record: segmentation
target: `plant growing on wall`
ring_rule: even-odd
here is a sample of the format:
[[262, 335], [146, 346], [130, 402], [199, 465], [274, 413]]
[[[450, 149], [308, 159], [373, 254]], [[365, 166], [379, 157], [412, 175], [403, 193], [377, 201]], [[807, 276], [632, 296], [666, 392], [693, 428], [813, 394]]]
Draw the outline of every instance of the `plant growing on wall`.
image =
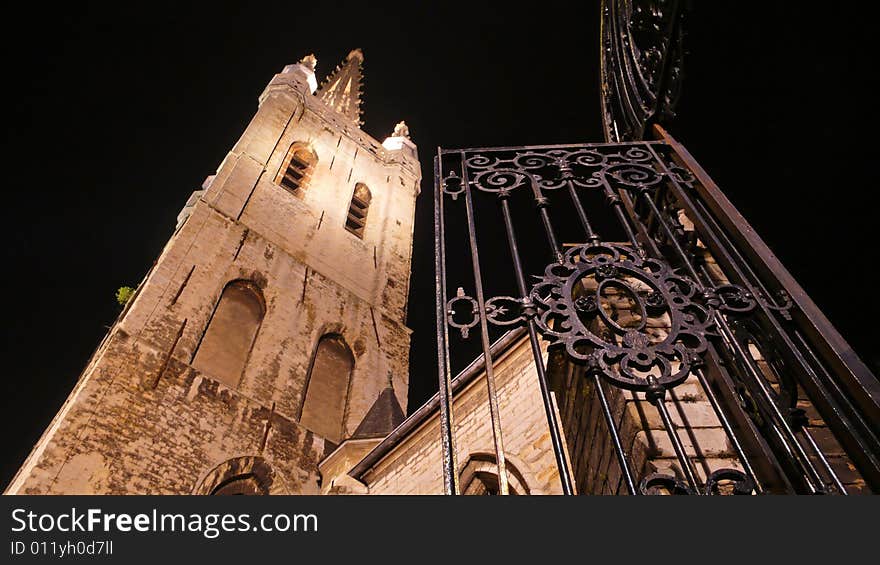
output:
[[124, 306], [131, 299], [135, 292], [134, 288], [126, 286], [122, 286], [117, 290], [116, 295], [116, 299], [119, 304]]

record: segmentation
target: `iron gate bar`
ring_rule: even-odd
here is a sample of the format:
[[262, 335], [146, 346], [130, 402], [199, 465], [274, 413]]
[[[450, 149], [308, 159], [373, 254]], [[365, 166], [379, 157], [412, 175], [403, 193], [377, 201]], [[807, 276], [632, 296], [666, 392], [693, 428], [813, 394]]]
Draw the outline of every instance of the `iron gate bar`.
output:
[[[713, 316], [716, 326], [721, 330], [724, 341], [736, 351], [737, 358], [745, 362], [747, 369], [766, 401], [771, 417], [775, 419], [786, 442], [793, 451], [798, 464], [803, 468], [806, 477], [814, 492], [822, 492], [826, 489], [824, 482], [798, 440], [794, 431], [774, 400], [751, 356], [737, 340], [726, 319], [718, 310], [713, 310]], [[685, 252], [670, 226], [647, 190], [643, 188], [640, 193], [657, 223], [663, 230], [668, 240], [672, 245], [681, 262], [691, 275], [702, 293], [706, 293], [707, 289], [693, 264], [689, 254]], [[653, 149], [648, 147], [664, 175], [673, 186], [677, 185], [671, 173]], [[827, 470], [834, 480], [840, 483], [829, 464]]]
[[594, 372], [592, 376], [595, 389], [596, 389], [605, 420], [612, 438], [613, 445], [618, 464], [625, 480], [628, 492], [632, 495], [640, 494], [636, 487], [629, 464], [627, 454], [621, 442], [618, 429], [610, 409], [608, 401], [602, 386], [601, 378], [598, 373]]
[[860, 393], [853, 396], [861, 410], [880, 428], [880, 383], [829, 321], [762, 240], [685, 148], [657, 124], [654, 128], [657, 133], [699, 182], [695, 189], [728, 231], [742, 245], [736, 246], [750, 254], [750, 263], [763, 270], [784, 289], [804, 315], [812, 342], [823, 347], [829, 358], [843, 370], [834, 372], [847, 381], [851, 393]]
[[[734, 261], [729, 258], [723, 247], [716, 248], [711, 245], [714, 240], [712, 232], [703, 231], [701, 236], [707, 239], [713, 252], [719, 258], [728, 260], [730, 267], [740, 278], [739, 282], [745, 285], [754, 295], [761, 296], [771, 295], [760, 281], [756, 281], [761, 289], [756, 291], [751, 285], [751, 281], [743, 275]], [[679, 199], [683, 203], [688, 215], [696, 225], [701, 227], [705, 225], [704, 219], [700, 212], [695, 209], [687, 196], [673, 179], [671, 183], [675, 190]], [[804, 456], [803, 451], [792, 433], [783, 430], [780, 434], [783, 443], [793, 442], [795, 451], [793, 456], [798, 459], [798, 464], [804, 467], [804, 460], [809, 467], [813, 467]], [[815, 452], [842, 494], [847, 494], [836, 474], [820, 451]], [[764, 380], [747, 354], [742, 359], [748, 364], [747, 368], [756, 382]], [[815, 469], [804, 468], [808, 479], [820, 490], [825, 490], [820, 478], [816, 483]], [[775, 405], [775, 401], [767, 395], [767, 390], [765, 386], [761, 393], [765, 396], [772, 412], [771, 417], [778, 419], [779, 410]], [[726, 319], [718, 323], [723, 325], [728, 329], [723, 337], [731, 348], [736, 340], [726, 321]], [[703, 264], [700, 268], [703, 277], [711, 281], [711, 276]], [[775, 323], [772, 313], [766, 312], [766, 316]], [[810, 434], [806, 429], [799, 430], [805, 437]], [[767, 306], [761, 299], [758, 303], [766, 310]], [[807, 437], [808, 443], [817, 448], [811, 438]], [[780, 330], [781, 339], [789, 343]], [[787, 420], [783, 419], [783, 426], [788, 427]], [[783, 439], [782, 434], [788, 435], [789, 440]], [[667, 170], [667, 174], [672, 178], [671, 173]]]
[[[496, 443], [500, 485], [505, 483], [503, 446], [488, 333], [489, 324], [526, 326], [564, 493], [574, 490], [537, 334], [564, 347], [570, 359], [587, 362], [586, 377], [592, 379], [626, 489], [635, 495], [661, 486], [677, 493], [717, 494], [720, 482], [733, 481], [735, 494], [764, 493], [765, 478], [772, 489], [802, 488], [810, 492], [847, 494], [847, 488], [796, 408], [798, 391], [804, 390], [871, 486], [876, 489], [880, 447], [875, 430], [880, 422], [880, 385], [851, 351], [824, 318], [819, 319], [831, 328], [831, 341], [814, 332], [819, 324], [809, 314], [815, 307], [685, 150], [655, 125], [661, 141], [439, 150], [435, 163], [435, 265], [438, 275], [438, 355], [442, 386], [449, 390], [449, 324], [465, 332], [479, 322]], [[637, 487], [601, 380], [617, 387], [643, 393], [658, 411], [686, 482], [656, 472], [643, 478]], [[708, 473], [702, 488], [667, 406], [664, 394], [694, 374], [744, 470], [721, 469]], [[472, 188], [497, 196], [520, 297], [496, 296], [486, 300], [480, 264]], [[473, 321], [462, 324], [452, 320], [447, 294], [443, 198], [464, 193], [476, 297], [457, 296], [476, 305]], [[529, 289], [512, 218], [510, 193], [519, 190], [530, 191], [552, 260]], [[550, 192], [566, 192], [586, 241], [562, 253], [550, 213]], [[629, 244], [603, 243], [578, 192], [598, 189], [604, 196], [610, 213], [626, 234]], [[616, 324], [594, 305], [574, 303], [575, 298], [603, 302], [608, 283], [630, 301], [638, 326]], [[667, 330], [654, 343], [643, 332], [649, 307], [670, 317]], [[453, 440], [452, 397], [440, 394], [449, 411], [442, 437]], [[443, 159], [460, 159], [461, 177], [443, 175]], [[585, 319], [603, 321], [596, 331], [573, 325], [583, 308]], [[705, 248], [721, 269], [717, 276], [708, 271], [700, 248]], [[761, 455], [759, 476], [741, 439]], [[444, 457], [444, 472], [454, 476], [455, 466]], [[575, 290], [588, 275], [594, 285]], [[447, 181], [461, 183], [460, 190], [448, 190]], [[682, 227], [681, 210], [694, 227]], [[454, 440], [443, 443], [454, 458]], [[758, 346], [754, 358], [747, 342]], [[681, 267], [687, 276], [673, 272]]]
[[[650, 219], [651, 223], [646, 226], [643, 222], [635, 221], [640, 233], [645, 241], [649, 242], [652, 256], [663, 257], [649, 233], [650, 226], [655, 224], [662, 227], [667, 237], [673, 245], [696, 283], [704, 293], [706, 289], [702, 284], [687, 255], [678, 243], [671, 229], [662, 219], [656, 201], [659, 197], [659, 189], [653, 199], [645, 189], [641, 193], [653, 213]], [[760, 492], [760, 487], [746, 456], [741, 446], [733, 433], [728, 420], [718, 404], [717, 399], [706, 381], [705, 377], [699, 369], [695, 369], [695, 373], [726, 433], [731, 441], [748, 477], [753, 481], [758, 492]], [[682, 463], [684, 472], [692, 489], [697, 489], [691, 468], [678, 439], [674, 432], [664, 405], [657, 404], [679, 459]], [[633, 201], [628, 199], [626, 209], [631, 218], [638, 219]], [[651, 152], [655, 163], [663, 164], [650, 144], [645, 144], [647, 150]], [[667, 178], [671, 178], [668, 170], [664, 170]], [[661, 395], [659, 402], [663, 400]], [[623, 191], [622, 196], [627, 194]], [[654, 394], [659, 395], [661, 391]]]
[[[795, 365], [802, 367], [805, 371], [807, 377], [816, 382], [800, 381], [811, 393], [816, 401], [820, 403], [820, 412], [827, 414], [830, 410], [834, 416], [827, 419], [829, 426], [845, 429], [842, 441], [860, 446], [854, 452], [857, 458], [864, 458], [869, 461], [869, 468], [878, 466], [875, 454], [880, 443], [861, 413], [852, 404], [846, 394], [841, 389], [835, 379], [831, 377], [801, 333], [796, 328], [792, 333], [813, 361], [812, 365], [823, 374], [822, 382], [817, 381], [818, 377], [811, 364], [807, 363], [800, 351], [788, 338], [785, 331], [780, 327], [771, 310], [784, 312], [791, 306], [780, 306], [760, 300], [758, 304], [771, 324], [774, 334], [790, 348], [795, 358]], [[717, 244], [722, 246], [715, 257], [726, 262], [731, 270], [738, 275], [746, 286], [754, 291], [750, 281], [754, 280], [759, 290], [757, 294], [769, 297], [774, 296], [746, 263], [738, 264], [736, 260], [726, 253], [724, 244]], [[700, 202], [690, 203], [686, 195], [682, 195], [685, 203], [699, 207], [694, 213], [695, 224], [704, 220], [715, 229], [719, 229]], [[857, 433], [852, 432], [849, 422], [862, 430]], [[821, 408], [822, 401], [828, 405], [827, 411]], [[709, 235], [706, 242], [710, 244], [715, 240]], [[833, 389], [831, 397], [825, 387]], [[722, 238], [724, 233], [716, 231]], [[709, 233], [713, 234], [711, 227]]]
[[623, 199], [629, 197], [623, 191], [615, 191], [610, 185], [605, 178], [601, 178], [607, 200], [611, 205], [621, 225], [626, 233], [628, 238], [635, 249], [642, 255], [644, 252], [632, 227], [629, 222], [629, 219], [625, 211]]
[[679, 437], [675, 426], [670, 417], [667, 409], [665, 405], [665, 399], [666, 389], [658, 383], [654, 378], [649, 376], [648, 379], [650, 389], [646, 393], [646, 398], [657, 408], [663, 422], [665, 430], [670, 439], [688, 484], [694, 493], [700, 492], [693, 467], [689, 457], [688, 457]]
[[[640, 494], [636, 487], [626, 452], [622, 444], [618, 428], [613, 416], [598, 373], [593, 372], [594, 387], [600, 402], [604, 418], [609, 429], [615, 454], [628, 491], [632, 495]], [[571, 168], [565, 160], [560, 160], [558, 167], [568, 189], [568, 192], [576, 211], [584, 232], [586, 242], [596, 245], [600, 243], [600, 238], [595, 231], [577, 194], [574, 182], [568, 177], [572, 176]], [[505, 207], [505, 223], [510, 223], [510, 214], [505, 199], [501, 202]], [[521, 288], [524, 298], [528, 296], [523, 282]], [[633, 234], [631, 240], [635, 246], [639, 245]], [[521, 265], [518, 269], [518, 277], [522, 281]], [[566, 457], [566, 472], [571, 473], [567, 461]], [[519, 266], [521, 263], [518, 258], [514, 260]], [[513, 232], [511, 226], [508, 231]], [[534, 314], [530, 317], [533, 321]], [[552, 418], [555, 420], [555, 413]], [[618, 216], [622, 223], [622, 218]]]
[[469, 242], [478, 308], [481, 343], [485, 360], [486, 381], [488, 390], [488, 399], [496, 458], [500, 495], [508, 495], [508, 485], [505, 460], [503, 437], [497, 400], [493, 362], [489, 338], [482, 278], [476, 236], [475, 219], [469, 179], [464, 153], [462, 153], [462, 175], [461, 180], [465, 198]]
[[715, 413], [718, 417], [726, 435], [734, 448], [738, 458], [742, 464], [747, 477], [753, 482], [756, 493], [761, 495], [763, 489], [745, 452], [731, 425], [707, 379], [702, 369], [697, 368], [694, 372]]
[[538, 379], [539, 387], [544, 407], [563, 493], [568, 496], [574, 493], [573, 483], [570, 470], [561, 437], [560, 427], [552, 401], [549, 386], [547, 382], [543, 356], [534, 321], [534, 308], [529, 297], [529, 292], [526, 287], [517, 241], [511, 217], [507, 195], [499, 195], [506, 234], [513, 264], [517, 286], [520, 294], [528, 331], [529, 339]]
[[448, 326], [446, 322], [447, 299], [445, 257], [445, 235], [441, 181], [442, 176], [440, 154], [434, 160], [434, 195], [435, 201], [434, 214], [436, 313], [438, 358], [439, 396], [439, 406], [441, 426], [441, 444], [442, 448], [444, 492], [448, 495], [460, 494], [457, 467], [455, 443], [453, 431], [452, 390], [448, 341]]
[[[753, 272], [752, 265], [761, 269], [765, 277], [776, 281], [786, 293], [800, 322], [790, 332], [814, 363], [810, 363], [770, 311], [781, 307], [762, 300], [758, 302], [766, 317], [776, 338], [784, 344], [791, 364], [802, 369], [806, 378], [799, 381], [807, 390], [830, 427], [837, 431], [851, 456], [875, 486], [880, 483], [880, 442], [876, 428], [880, 422], [880, 384], [853, 352], [833, 327], [757, 235], [685, 149], [658, 125], [655, 130], [668, 144], [678, 162], [685, 166], [697, 181], [693, 188], [701, 199], [694, 202], [678, 186], [679, 196], [693, 222], [704, 222], [703, 232], [708, 236], [707, 243], [718, 260], [723, 261], [748, 285], [749, 278], [739, 268], [748, 272], [767, 297], [775, 296], [766, 289], [762, 279]], [[799, 327], [806, 327], [815, 338], [811, 342], [825, 352], [824, 358], [832, 364], [840, 381], [829, 373], [800, 331]], [[741, 249], [752, 254], [750, 259], [741, 258], [739, 262], [727, 254], [728, 249], [734, 253]], [[725, 238], [730, 234], [739, 242], [730, 241], [726, 244], [712, 239], [713, 235]], [[724, 223], [724, 229], [715, 223], [715, 216]], [[704, 203], [713, 209], [711, 214], [704, 207]]]

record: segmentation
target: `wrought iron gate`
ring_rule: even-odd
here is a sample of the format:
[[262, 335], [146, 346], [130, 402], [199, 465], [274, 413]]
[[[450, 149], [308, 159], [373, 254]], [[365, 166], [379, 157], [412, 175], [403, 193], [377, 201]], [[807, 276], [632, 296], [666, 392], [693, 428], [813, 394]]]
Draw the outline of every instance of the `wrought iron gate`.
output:
[[[573, 478], [564, 449], [542, 346], [576, 366], [598, 399], [626, 492], [639, 495], [662, 491], [686, 494], [715, 494], [723, 481], [737, 494], [784, 493], [846, 494], [849, 490], [880, 490], [880, 384], [684, 148], [656, 125], [657, 140], [626, 143], [437, 150], [434, 175], [437, 335], [445, 489], [448, 494], [458, 493], [451, 377], [461, 363], [483, 355], [501, 493], [507, 493], [502, 420], [499, 416], [491, 344], [503, 331], [520, 326], [530, 346], [564, 493], [574, 493]], [[721, 469], [701, 479], [668, 410], [669, 394], [689, 378], [701, 386], [740, 463], [740, 469]], [[679, 463], [680, 475], [638, 475], [612, 415], [608, 397], [621, 389], [649, 402], [659, 415]], [[817, 439], [807, 412], [816, 412], [833, 435]], [[828, 452], [839, 450], [855, 470], [843, 477]]]

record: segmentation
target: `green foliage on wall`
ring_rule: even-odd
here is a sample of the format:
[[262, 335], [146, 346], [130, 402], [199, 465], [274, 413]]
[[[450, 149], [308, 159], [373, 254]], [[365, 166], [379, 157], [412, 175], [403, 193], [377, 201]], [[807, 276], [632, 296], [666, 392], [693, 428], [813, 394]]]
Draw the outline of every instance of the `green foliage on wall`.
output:
[[116, 293], [116, 299], [119, 304], [124, 306], [131, 298], [135, 294], [135, 289], [127, 286], [123, 286], [118, 289]]

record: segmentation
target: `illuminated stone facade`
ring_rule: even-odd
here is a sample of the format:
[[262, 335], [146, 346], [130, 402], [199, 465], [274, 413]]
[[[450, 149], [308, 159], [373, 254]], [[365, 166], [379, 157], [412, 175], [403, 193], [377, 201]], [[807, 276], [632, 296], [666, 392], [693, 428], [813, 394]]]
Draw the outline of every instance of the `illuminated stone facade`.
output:
[[[360, 129], [361, 52], [355, 49], [318, 89], [312, 55], [276, 74], [259, 99], [258, 112], [216, 172], [186, 202], [174, 234], [88, 364], [77, 385], [6, 491], [16, 494], [441, 494], [444, 485], [437, 396], [404, 418], [408, 391], [410, 330], [405, 326], [411, 262], [414, 211], [421, 175], [416, 148], [403, 121], [381, 144]], [[521, 328], [507, 334], [492, 346], [510, 492], [517, 494], [560, 494], [562, 489], [530, 346]], [[622, 494], [627, 493], [592, 379], [558, 351], [543, 351], [577, 493]], [[499, 488], [484, 368], [478, 358], [454, 380], [454, 429], [461, 493], [492, 494]], [[694, 376], [670, 393], [670, 416], [701, 483], [715, 470], [743, 468], [704, 391]], [[637, 478], [657, 473], [681, 477], [672, 444], [656, 411], [640, 395], [608, 387], [609, 408]], [[856, 492], [865, 485], [808, 399], [798, 390], [798, 406], [848, 488]], [[620, 325], [633, 316], [625, 299], [610, 298]], [[717, 283], [727, 282], [708, 251], [703, 260]], [[652, 332], [669, 332], [668, 321], [650, 327]], [[767, 364], [756, 350], [752, 355], [764, 371]], [[693, 224], [683, 215], [682, 230], [693, 231]]]
[[[253, 491], [314, 494], [320, 491], [318, 463], [336, 444], [300, 423], [319, 339], [331, 335], [348, 349], [354, 364], [335, 402], [341, 407], [335, 441], [353, 434], [375, 402], [390, 385], [394, 400], [406, 409], [410, 331], [405, 325], [415, 200], [419, 191], [420, 171], [415, 145], [405, 136], [390, 137], [385, 147], [359, 128], [361, 53], [356, 49], [316, 91], [312, 56], [277, 73], [259, 98], [259, 109], [235, 146], [182, 212], [177, 230], [94, 355], [64, 405], [7, 489], [7, 493], [174, 493], [209, 492], [235, 476], [246, 475]], [[289, 148], [299, 142], [316, 156], [300, 186], [278, 183], [288, 166]], [[367, 186], [371, 196], [367, 218], [358, 235], [345, 228], [356, 183]], [[229, 357], [245, 368], [210, 374], [217, 359]], [[216, 345], [231, 334], [228, 352]]]

